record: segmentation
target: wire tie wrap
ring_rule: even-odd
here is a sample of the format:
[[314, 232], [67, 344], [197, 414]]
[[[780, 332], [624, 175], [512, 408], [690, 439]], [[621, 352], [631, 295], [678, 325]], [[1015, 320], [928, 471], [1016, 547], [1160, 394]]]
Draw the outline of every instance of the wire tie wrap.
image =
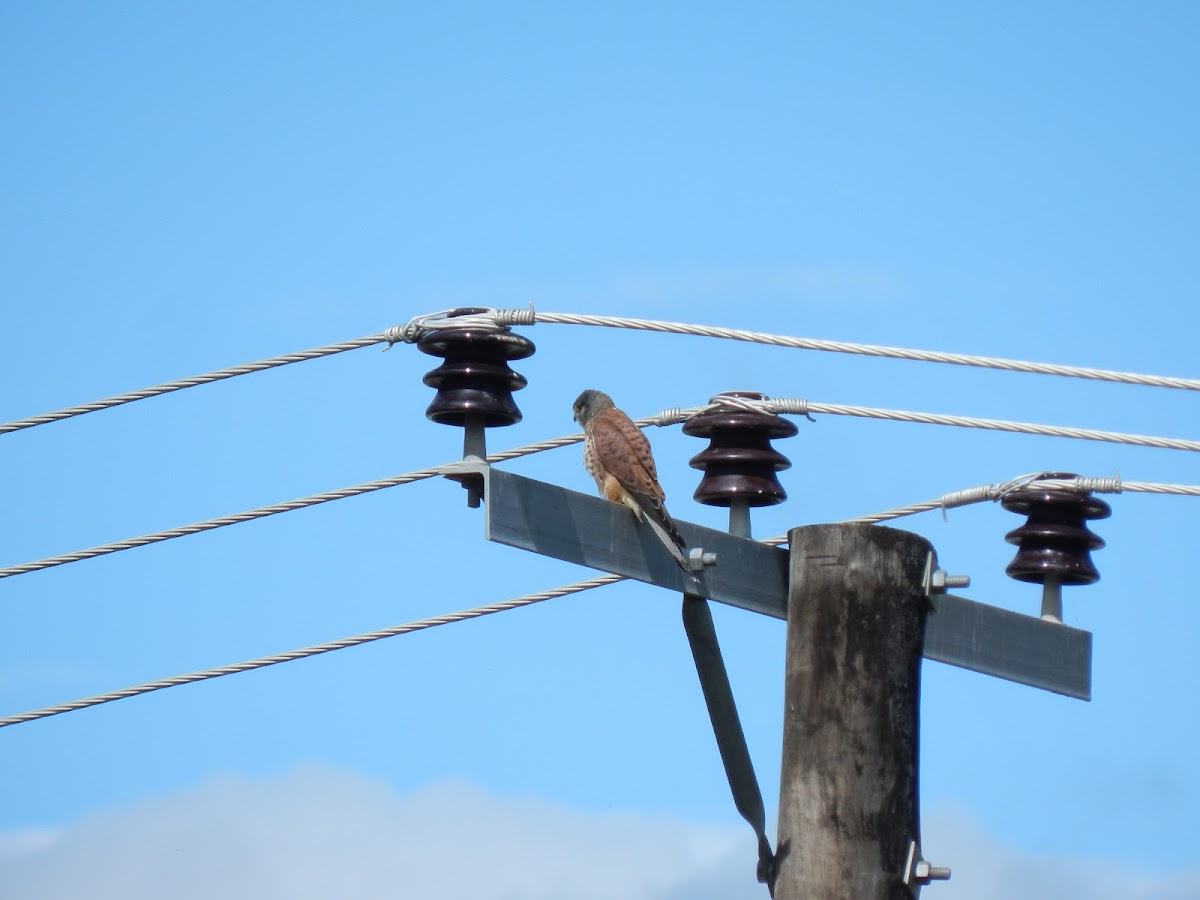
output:
[[396, 343], [415, 343], [431, 330], [470, 329], [495, 333], [505, 331], [512, 325], [533, 325], [536, 321], [536, 314], [532, 303], [526, 308], [501, 309], [489, 308], [483, 312], [464, 315], [455, 315], [456, 309], [444, 310], [415, 316], [403, 325], [392, 326], [383, 331], [383, 340], [389, 344], [385, 351]]

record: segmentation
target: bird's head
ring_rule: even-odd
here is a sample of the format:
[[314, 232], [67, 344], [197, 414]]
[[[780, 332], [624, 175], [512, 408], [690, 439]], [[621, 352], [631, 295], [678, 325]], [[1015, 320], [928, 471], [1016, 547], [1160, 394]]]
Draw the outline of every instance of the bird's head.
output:
[[605, 392], [589, 389], [582, 392], [573, 404], [573, 418], [581, 426], [585, 427], [592, 418], [603, 411], [615, 407], [612, 399]]

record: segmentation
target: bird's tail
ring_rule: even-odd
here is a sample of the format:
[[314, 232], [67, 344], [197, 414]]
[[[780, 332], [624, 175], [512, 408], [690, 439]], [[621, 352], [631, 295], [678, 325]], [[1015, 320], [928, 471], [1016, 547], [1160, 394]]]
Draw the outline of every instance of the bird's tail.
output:
[[691, 569], [687, 557], [687, 545], [677, 529], [662, 500], [639, 492], [635, 496], [646, 522], [670, 553], [672, 557], [685, 572], [691, 574]]

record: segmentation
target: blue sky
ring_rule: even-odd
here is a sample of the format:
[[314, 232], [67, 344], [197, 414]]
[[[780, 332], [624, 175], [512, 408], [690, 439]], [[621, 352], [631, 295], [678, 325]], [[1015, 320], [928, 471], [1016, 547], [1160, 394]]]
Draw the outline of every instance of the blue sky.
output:
[[[378, 332], [418, 314], [464, 304], [622, 315], [1196, 377], [1200, 76], [1193, 5], [713, 4], [506, 5], [58, 3], [0, 10], [0, 278], [0, 422], [245, 361]], [[494, 896], [758, 897], [752, 836], [733, 810], [671, 594], [623, 584], [481, 620], [0, 730], [0, 874], [21, 897], [92, 896], [329, 896], [328, 872], [356, 872], [344, 896], [371, 896], [400, 882], [422, 897], [462, 897], [468, 886], [438, 876], [449, 865], [490, 870]], [[952, 900], [1011, 896], [1018, 871], [1022, 896], [1200, 898], [1194, 651], [1200, 616], [1191, 600], [1195, 500], [1126, 494], [1100, 523], [1099, 584], [1066, 591], [1066, 620], [1095, 634], [1094, 701], [1085, 704], [931, 663], [923, 669], [921, 783], [926, 855], [956, 872], [930, 895]], [[0, 711], [5, 714], [568, 583], [586, 571], [483, 542], [481, 522], [452, 483], [429, 481], [8, 580], [0, 584]], [[424, 419], [432, 358], [403, 346], [354, 351], [0, 437], [4, 566], [453, 460], [462, 435]], [[520, 425], [488, 433], [495, 450], [572, 432], [570, 403], [583, 387], [604, 388], [634, 416], [701, 403], [723, 390], [1195, 438], [1196, 396], [1175, 392], [582, 327], [534, 325]], [[1187, 453], [822, 416], [786, 442], [788, 504], [755, 515], [758, 535], [858, 515], [1041, 469], [1200, 484]], [[773, 823], [781, 748], [783, 625], [720, 607], [716, 622]], [[1017, 517], [989, 504], [900, 523], [930, 538], [946, 568], [973, 576], [972, 598], [1035, 613], [1039, 591], [1004, 576]], [[720, 528], [723, 512], [694, 504], [696, 440], [671, 427], [650, 434], [674, 515]], [[528, 476], [591, 491], [575, 447], [509, 464]]]

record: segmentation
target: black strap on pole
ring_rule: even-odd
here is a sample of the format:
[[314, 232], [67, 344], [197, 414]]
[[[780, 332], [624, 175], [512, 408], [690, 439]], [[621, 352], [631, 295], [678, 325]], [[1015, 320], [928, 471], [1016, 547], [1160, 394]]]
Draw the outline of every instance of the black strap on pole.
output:
[[737, 810], [753, 829], [757, 837], [759, 858], [757, 868], [757, 880], [767, 885], [770, 895], [774, 896], [775, 858], [765, 831], [765, 809], [718, 641], [708, 601], [699, 595], [683, 594], [682, 617], [719, 751]]

